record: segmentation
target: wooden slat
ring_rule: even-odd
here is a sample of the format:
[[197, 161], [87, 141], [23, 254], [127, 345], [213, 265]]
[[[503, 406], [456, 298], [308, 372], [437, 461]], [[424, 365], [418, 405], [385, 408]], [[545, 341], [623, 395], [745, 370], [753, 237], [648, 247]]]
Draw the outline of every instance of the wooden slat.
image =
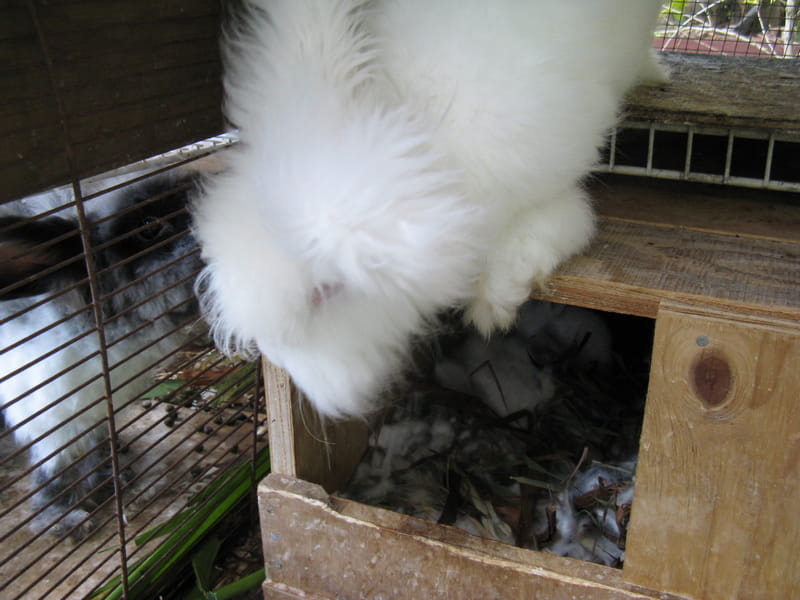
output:
[[272, 473], [259, 486], [259, 500], [267, 573], [264, 589], [266, 598], [380, 598], [446, 600], [457, 598], [549, 600], [676, 600], [675, 596], [652, 591], [623, 582], [619, 570], [542, 553], [532, 552], [475, 537], [456, 529], [437, 525], [407, 516], [328, 497], [320, 487], [283, 475]]
[[637, 468], [636, 489], [626, 546], [625, 576], [634, 583], [699, 598], [724, 598], [728, 600], [781, 600], [798, 597], [800, 586], [800, 525], [795, 512], [800, 500], [800, 413], [797, 401], [800, 388], [800, 323], [719, 313], [704, 308], [664, 305], [657, 318], [651, 378]]
[[550, 288], [535, 295], [546, 299], [642, 316], [655, 317], [661, 300], [682, 300], [690, 303], [705, 302], [711, 306], [790, 318], [800, 318], [800, 260], [797, 244], [742, 238], [728, 235], [710, 234], [670, 227], [654, 226], [604, 219], [600, 224], [599, 234], [587, 252], [565, 264], [553, 278]]
[[269, 583], [265, 583], [263, 586], [262, 593], [264, 600], [329, 600], [329, 598], [324, 598], [310, 595], [303, 590], [291, 590], [283, 586], [279, 586]]
[[728, 199], [726, 206], [716, 200], [705, 206], [702, 196], [682, 196], [676, 192], [651, 195], [650, 187], [616, 189], [612, 186], [605, 191], [609, 207], [600, 202], [600, 210], [616, 216], [601, 217], [598, 235], [587, 251], [564, 264], [556, 273], [547, 289], [534, 292], [535, 296], [553, 301], [654, 318], [662, 300], [673, 300], [705, 304], [723, 309], [800, 320], [800, 243], [796, 242], [799, 219], [798, 206]]
[[800, 132], [800, 112], [797, 107], [800, 94], [800, 61], [695, 55], [663, 54], [663, 60], [671, 71], [671, 79], [668, 84], [657, 86], [640, 86], [629, 96], [626, 117], [635, 120], [653, 120], [682, 124], [689, 123], [713, 126], [748, 128], [766, 128], [784, 132]]
[[665, 225], [697, 231], [800, 243], [800, 194], [794, 193], [742, 189], [731, 187], [647, 179], [638, 177], [603, 176], [592, 183], [590, 190], [597, 212], [606, 218], [656, 225]]
[[293, 476], [320, 484], [328, 491], [343, 490], [367, 448], [368, 430], [366, 424], [360, 421], [324, 421], [291, 383], [288, 373], [264, 360], [265, 386], [267, 397], [267, 410], [269, 422], [269, 439], [272, 472]]

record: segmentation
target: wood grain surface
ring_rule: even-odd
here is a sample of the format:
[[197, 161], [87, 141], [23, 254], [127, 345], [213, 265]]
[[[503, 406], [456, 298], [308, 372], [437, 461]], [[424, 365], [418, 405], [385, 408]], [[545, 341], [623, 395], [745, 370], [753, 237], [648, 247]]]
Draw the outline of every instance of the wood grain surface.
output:
[[330, 497], [318, 486], [288, 476], [272, 473], [262, 482], [258, 491], [267, 573], [264, 589], [265, 598], [377, 598], [443, 600], [459, 599], [504, 600], [679, 600], [676, 596], [648, 590], [623, 581], [619, 570], [556, 556], [531, 552], [472, 536], [462, 531], [376, 508]]
[[0, 4], [0, 88], [3, 94], [0, 110], [0, 202], [105, 171], [223, 132], [221, 66], [218, 41], [222, 11], [217, 0], [168, 0], [156, 3], [125, 0], [90, 0], [86, 2], [44, 2], [36, 0], [29, 4], [18, 2]]
[[800, 131], [800, 112], [797, 107], [800, 93], [800, 61], [669, 53], [661, 56], [671, 73], [669, 82], [662, 85], [639, 86], [629, 96], [625, 116], [633, 120], [654, 120], [669, 123], [706, 125], [747, 129], [769, 129], [786, 133]]
[[800, 589], [800, 525], [795, 511], [800, 501], [800, 412], [797, 405], [800, 388], [800, 322], [717, 313], [710, 309], [664, 304], [658, 314], [650, 382], [636, 478], [636, 488], [626, 546], [625, 576], [631, 582], [696, 598], [736, 600], [780, 600], [797, 597]]
[[265, 387], [267, 402], [271, 464], [271, 471], [301, 478], [321, 485], [328, 491], [343, 489], [367, 448], [368, 429], [366, 423], [361, 421], [326, 421], [319, 416], [291, 381], [287, 372], [264, 360]]
[[617, 183], [595, 192], [601, 216], [597, 236], [587, 250], [562, 266], [553, 277], [548, 289], [534, 291], [534, 296], [559, 302], [655, 318], [661, 300], [701, 303], [722, 309], [800, 320], [800, 205], [793, 202], [797, 195], [760, 195], [769, 199], [762, 202], [753, 194], [738, 195], [731, 189], [727, 195], [696, 193], [657, 183]]

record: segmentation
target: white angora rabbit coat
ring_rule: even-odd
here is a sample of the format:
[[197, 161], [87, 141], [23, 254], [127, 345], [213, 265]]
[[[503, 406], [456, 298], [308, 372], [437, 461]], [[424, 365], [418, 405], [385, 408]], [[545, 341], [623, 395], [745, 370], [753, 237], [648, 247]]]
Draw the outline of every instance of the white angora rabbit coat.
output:
[[658, 0], [246, 0], [244, 16], [227, 40], [226, 112], [231, 122], [240, 128], [241, 144], [232, 153], [228, 170], [207, 182], [194, 207], [196, 232], [208, 263], [201, 285], [204, 306], [220, 346], [229, 351], [260, 350], [274, 363], [285, 368], [324, 415], [364, 415], [400, 366], [410, 341], [440, 309], [464, 306], [466, 318], [485, 334], [512, 325], [517, 308], [562, 260], [585, 247], [593, 233], [593, 213], [580, 181], [594, 163], [605, 133], [614, 124], [623, 95], [635, 82], [662, 77], [649, 47], [660, 5]]

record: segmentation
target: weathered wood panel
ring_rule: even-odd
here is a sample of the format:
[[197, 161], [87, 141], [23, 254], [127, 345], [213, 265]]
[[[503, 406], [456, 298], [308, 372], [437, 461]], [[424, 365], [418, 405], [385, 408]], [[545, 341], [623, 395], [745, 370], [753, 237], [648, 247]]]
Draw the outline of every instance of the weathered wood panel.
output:
[[267, 394], [267, 408], [269, 423], [269, 439], [272, 472], [293, 476], [320, 484], [328, 491], [344, 489], [367, 447], [368, 431], [366, 423], [359, 421], [324, 421], [291, 383], [288, 373], [264, 360], [265, 386]]
[[599, 194], [601, 218], [597, 237], [588, 249], [559, 268], [547, 289], [534, 292], [534, 296], [554, 301], [655, 318], [661, 300], [679, 300], [729, 310], [800, 320], [800, 243], [797, 238], [800, 231], [800, 205], [785, 201], [759, 202], [750, 197], [738, 198], [732, 190], [728, 195], [684, 194], [674, 191], [663, 193], [661, 184], [609, 186]]
[[654, 120], [671, 123], [760, 129], [765, 128], [783, 132], [800, 132], [800, 112], [797, 107], [800, 96], [800, 61], [696, 55], [664, 54], [662, 59], [671, 71], [671, 80], [664, 85], [640, 86], [629, 95], [626, 117], [633, 120]]
[[603, 219], [597, 237], [589, 249], [560, 268], [548, 289], [536, 294], [540, 298], [642, 316], [655, 317], [661, 300], [681, 300], [691, 302], [704, 302], [711, 306], [800, 319], [800, 257], [797, 244], [706, 233], [683, 229]]
[[607, 175], [593, 182], [589, 190], [598, 213], [605, 218], [655, 225], [663, 225], [704, 232], [800, 243], [800, 194], [774, 191], [744, 189], [731, 187]]
[[4, 90], [0, 110], [0, 202], [68, 182], [74, 177], [85, 177], [218, 134], [223, 130], [221, 72], [218, 44], [222, 5], [216, 0], [170, 0], [154, 3], [127, 0], [53, 1], [7, 2], [0, 7], [0, 90]]
[[[800, 244], [797, 239], [798, 207], [781, 196], [728, 197], [728, 191], [687, 195], [639, 185], [607, 188], [599, 237], [587, 252], [563, 267], [555, 277], [548, 298], [580, 305], [657, 318], [657, 333], [634, 509], [628, 540], [624, 572], [528, 551], [476, 538], [454, 529], [326, 496], [319, 488], [275, 473], [260, 489], [262, 524], [269, 576], [264, 588], [267, 598], [394, 597], [450, 598], [454, 597], [571, 599], [670, 598], [668, 592], [700, 599], [711, 598], [782, 600], [800, 588], [797, 561], [800, 533], [791, 511], [800, 499], [800, 414], [795, 409], [800, 376]], [[275, 471], [330, 484], [331, 469], [344, 468], [348, 477], [356, 454], [337, 464], [325, 463], [320, 436], [306, 428], [285, 372], [272, 369], [270, 412]]]
[[472, 536], [456, 529], [327, 496], [318, 486], [273, 472], [258, 487], [267, 574], [264, 590], [266, 598], [376, 598], [446, 600], [457, 598], [551, 600], [676, 600], [676, 597], [624, 583], [618, 570], [546, 554], [527, 551]]
[[800, 323], [718, 313], [705, 309], [664, 304], [658, 316], [649, 392], [641, 441], [634, 502], [626, 547], [625, 578], [641, 585], [703, 599], [780, 600], [797, 597], [800, 590], [800, 523], [795, 514], [800, 501], [800, 412], [797, 405], [800, 388]]

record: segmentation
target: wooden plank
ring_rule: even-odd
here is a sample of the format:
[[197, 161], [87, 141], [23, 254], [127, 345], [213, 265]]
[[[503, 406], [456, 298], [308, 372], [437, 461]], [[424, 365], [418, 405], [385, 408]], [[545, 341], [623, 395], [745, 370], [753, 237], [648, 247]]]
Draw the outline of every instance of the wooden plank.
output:
[[[188, 48], [192, 42], [202, 42], [201, 48], [191, 48], [191, 53], [203, 52], [208, 58], [218, 54], [214, 46], [219, 33], [219, 14], [198, 16], [194, 11], [183, 18], [160, 21], [151, 18], [142, 22], [131, 21], [117, 23], [104, 27], [100, 24], [87, 28], [60, 31], [57, 20], [48, 12], [42, 16], [42, 25], [47, 31], [47, 45], [58, 54], [52, 58], [60, 67], [69, 66], [67, 71], [72, 78], [65, 81], [68, 86], [80, 83], [89, 83], [92, 75], [96, 77], [98, 73], [87, 72], [86, 67], [101, 62], [115, 68], [113, 73], [102, 73], [103, 76], [121, 74], [126, 70], [137, 67], [137, 71], [146, 70], [153, 67], [152, 59], [156, 59], [158, 64], [184, 60], [182, 48]], [[0, 65], [0, 75], [6, 78], [9, 74], [40, 64], [41, 54], [35, 35], [35, 30], [31, 29], [25, 35], [0, 41], [0, 50], [17, 56], [15, 63], [8, 63]], [[103, 56], [96, 56], [97, 47], [101, 47], [107, 51]], [[35, 48], [38, 52], [23, 53], [24, 48]], [[142, 35], [147, 37], [148, 45], [142, 45]], [[91, 37], [91, 44], [87, 44], [87, 37]]]
[[732, 187], [608, 175], [596, 179], [590, 184], [589, 190], [598, 214], [607, 218], [656, 225], [666, 225], [698, 231], [800, 243], [800, 194], [793, 193], [743, 189]]
[[549, 600], [675, 600], [675, 596], [652, 591], [625, 583], [618, 570], [546, 554], [528, 551], [475, 537], [461, 531], [390, 512], [328, 497], [320, 487], [283, 475], [272, 473], [259, 486], [259, 499], [267, 572], [264, 596], [280, 598], [297, 596], [315, 598], [347, 598], [448, 599], [459, 598]]
[[796, 100], [800, 94], [800, 62], [793, 60], [768, 60], [753, 58], [671, 54], [662, 54], [662, 59], [671, 71], [671, 81], [661, 86], [639, 86], [630, 94], [625, 112], [626, 118], [633, 120], [655, 120], [669, 123], [748, 128], [766, 128], [784, 132], [800, 132], [800, 114]]
[[800, 411], [796, 410], [800, 380], [800, 326], [799, 322], [717, 313], [708, 309], [664, 304], [657, 319], [652, 370], [637, 471], [636, 490], [626, 547], [625, 578], [633, 583], [698, 598], [724, 598], [728, 600], [783, 600], [796, 597], [800, 586], [800, 523], [795, 516], [800, 499]]
[[308, 594], [302, 590], [291, 590], [284, 586], [267, 583], [264, 583], [262, 590], [263, 598], [266, 600], [329, 600], [329, 598], [325, 598], [318, 596]]
[[368, 438], [368, 429], [366, 423], [359, 421], [338, 421], [324, 420], [293, 385], [287, 372], [264, 360], [265, 387], [267, 394], [267, 406], [271, 463], [272, 472], [298, 477], [321, 485], [328, 491], [344, 489], [366, 449]]
[[[194, 2], [187, 0], [169, 0], [152, 3], [133, 2], [128, 0], [33, 0], [43, 21], [48, 23], [48, 28], [54, 32], [87, 31], [112, 27], [117, 24], [132, 23], [146, 24], [173, 19], [183, 19], [189, 14], [204, 16], [219, 14], [219, 4], [211, 2]], [[17, 2], [8, 7], [4, 6], [3, 10], [9, 13], [13, 22], [14, 18], [24, 21], [28, 14], [27, 9], [13, 6]]]
[[704, 232], [691, 229], [604, 218], [600, 220], [598, 235], [589, 248], [560, 267], [545, 290], [536, 290], [533, 295], [541, 299], [654, 318], [661, 300], [674, 300], [692, 303], [701, 302], [727, 310], [742, 311], [800, 320], [800, 245], [795, 243]]

